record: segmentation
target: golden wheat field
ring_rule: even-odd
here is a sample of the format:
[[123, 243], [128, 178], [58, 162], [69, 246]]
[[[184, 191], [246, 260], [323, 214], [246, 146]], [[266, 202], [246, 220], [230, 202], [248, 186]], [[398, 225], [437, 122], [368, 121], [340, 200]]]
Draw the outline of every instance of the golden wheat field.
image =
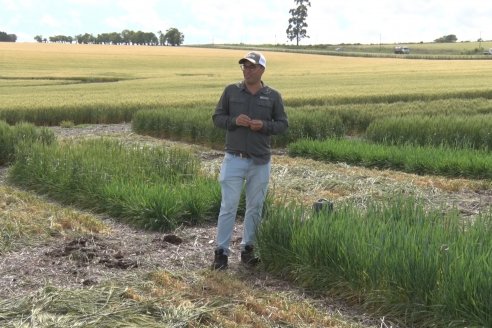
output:
[[[237, 62], [246, 50], [205, 49], [182, 47], [153, 47], [60, 44], [1, 43], [0, 48], [0, 109], [29, 109], [58, 107], [97, 106], [107, 104], [126, 106], [144, 105], [150, 106], [179, 106], [184, 104], [213, 105], [217, 100], [224, 86], [242, 78]], [[492, 82], [492, 66], [489, 61], [457, 60], [420, 60], [389, 58], [357, 58], [272, 52], [266, 51], [268, 65], [264, 78], [266, 83], [281, 91], [288, 106], [291, 99], [309, 104], [312, 99], [355, 98], [374, 96], [425, 94], [436, 94], [488, 90]]]

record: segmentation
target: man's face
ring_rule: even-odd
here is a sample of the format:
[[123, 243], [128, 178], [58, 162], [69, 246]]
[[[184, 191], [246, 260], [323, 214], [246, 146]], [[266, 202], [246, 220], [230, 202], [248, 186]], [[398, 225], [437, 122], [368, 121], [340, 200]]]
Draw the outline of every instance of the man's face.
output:
[[244, 80], [245, 80], [247, 84], [253, 84], [257, 83], [262, 80], [261, 79], [264, 69], [261, 65], [256, 65], [247, 61], [240, 65], [240, 66], [243, 72]]

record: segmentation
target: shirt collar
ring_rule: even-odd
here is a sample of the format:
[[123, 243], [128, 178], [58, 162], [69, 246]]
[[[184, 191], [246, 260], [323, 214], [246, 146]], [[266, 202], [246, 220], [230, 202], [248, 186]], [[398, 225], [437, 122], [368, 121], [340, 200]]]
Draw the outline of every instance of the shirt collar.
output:
[[[247, 90], [244, 80], [240, 82], [240, 86], [241, 90], [246, 91], [247, 91]], [[263, 81], [260, 81], [262, 86], [260, 90], [259, 89], [259, 93], [263, 93], [266, 87], [267, 87]]]

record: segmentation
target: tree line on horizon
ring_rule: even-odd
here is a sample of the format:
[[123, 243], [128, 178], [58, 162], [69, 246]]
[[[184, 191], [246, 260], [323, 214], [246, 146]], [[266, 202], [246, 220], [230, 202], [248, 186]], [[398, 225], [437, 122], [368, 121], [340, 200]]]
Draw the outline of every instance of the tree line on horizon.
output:
[[180, 46], [184, 41], [184, 34], [179, 31], [178, 29], [173, 27], [168, 29], [164, 34], [161, 30], [157, 32], [158, 35], [152, 32], [134, 31], [126, 29], [120, 33], [116, 32], [98, 34], [97, 37], [89, 33], [81, 34], [74, 36], [75, 37], [62, 35], [51, 36], [47, 39], [40, 35], [36, 35], [34, 38], [37, 42], [42, 43], [50, 42], [55, 43], [68, 43], [89, 44], [129, 45], [161, 45]]
[[[115, 32], [98, 34], [97, 36], [88, 33], [76, 35], [75, 37], [62, 35], [51, 36], [47, 39], [40, 35], [37, 35], [33, 38], [38, 42], [45, 42], [62, 43], [95, 44], [126, 45], [163, 45], [180, 46], [184, 41], [184, 34], [180, 32], [177, 28], [170, 28], [164, 33], [158, 30], [158, 36], [152, 32], [133, 31], [126, 29], [119, 33]], [[295, 40], [298, 47], [300, 42], [303, 38], [310, 38], [307, 34], [307, 29], [308, 25], [306, 21], [308, 16], [308, 7], [312, 7], [309, 0], [294, 0], [296, 7], [289, 10], [291, 16], [288, 21], [288, 26], [286, 30], [287, 38], [291, 41]], [[452, 43], [457, 41], [456, 34], [448, 34], [434, 40], [435, 43]], [[17, 38], [14, 34], [8, 34], [4, 32], [0, 32], [0, 41], [6, 41], [15, 42]]]
[[5, 32], [1, 31], [0, 32], [0, 42], [16, 42], [17, 40], [17, 36], [14, 34], [9, 34]]

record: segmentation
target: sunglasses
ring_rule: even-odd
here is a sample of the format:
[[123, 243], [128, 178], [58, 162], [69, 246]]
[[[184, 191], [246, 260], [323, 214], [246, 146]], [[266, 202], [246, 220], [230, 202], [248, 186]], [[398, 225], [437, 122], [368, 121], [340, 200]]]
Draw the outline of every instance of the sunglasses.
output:
[[257, 69], [260, 65], [252, 65], [240, 64], [240, 67], [242, 71], [249, 70], [253, 70]]

